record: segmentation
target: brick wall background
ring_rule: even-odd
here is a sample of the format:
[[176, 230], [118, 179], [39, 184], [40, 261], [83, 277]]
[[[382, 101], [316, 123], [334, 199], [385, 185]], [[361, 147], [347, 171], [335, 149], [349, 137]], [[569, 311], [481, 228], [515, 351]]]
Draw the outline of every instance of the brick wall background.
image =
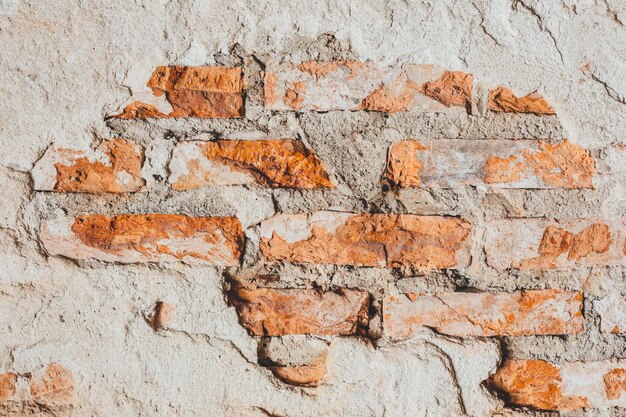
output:
[[0, 92], [0, 197], [0, 415], [115, 416], [618, 416], [626, 414], [626, 215], [625, 8], [621, 1], [602, 1], [378, 2], [149, 1], [65, 2], [0, 1]]

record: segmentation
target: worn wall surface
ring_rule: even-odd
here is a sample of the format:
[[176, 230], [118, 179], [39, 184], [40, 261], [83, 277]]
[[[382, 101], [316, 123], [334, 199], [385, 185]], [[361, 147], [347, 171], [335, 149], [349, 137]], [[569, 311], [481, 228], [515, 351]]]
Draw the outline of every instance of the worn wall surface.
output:
[[[0, 415], [159, 416], [471, 416], [626, 415], [626, 340], [625, 225], [626, 213], [626, 4], [621, 0], [328, 1], [198, 0], [108, 1], [0, 0]], [[412, 90], [431, 95], [422, 107], [375, 95], [353, 109], [343, 101], [352, 91], [330, 87], [311, 99], [311, 85], [325, 77], [324, 70], [268, 102], [267, 75], [275, 67], [278, 80], [295, 83], [280, 65], [347, 60], [393, 70], [412, 63], [472, 74], [471, 97], [462, 105], [425, 83]], [[155, 69], [164, 65], [242, 67], [243, 105], [237, 108], [237, 86], [220, 96], [235, 101], [217, 110], [245, 117], [111, 118], [131, 102], [151, 96], [146, 83]], [[248, 174], [221, 170], [222, 183], [204, 183], [211, 169], [189, 187], [183, 153], [186, 140], [248, 140], [291, 139], [301, 142], [294, 164], [308, 174], [272, 180], [272, 167], [253, 167]], [[124, 173], [108, 171], [79, 193], [90, 167], [70, 172], [64, 189], [54, 168], [53, 149], [94, 150], [113, 137], [131, 141], [139, 148], [124, 148]], [[557, 115], [490, 110], [489, 92], [502, 85], [520, 97], [536, 91]], [[516, 178], [500, 182], [485, 162], [516, 155], [506, 174]], [[102, 219], [75, 215], [176, 214], [190, 217]], [[354, 234], [383, 243], [375, 252], [359, 241], [347, 249], [343, 238]], [[422, 147], [433, 150], [418, 163], [403, 158]], [[265, 151], [250, 149], [237, 154], [249, 164]], [[167, 241], [148, 255], [142, 245], [149, 239]], [[409, 139], [419, 142], [391, 153], [389, 146]], [[127, 252], [110, 253], [111, 246], [131, 245]], [[365, 213], [390, 213], [391, 217], [357, 217]], [[341, 97], [335, 109], [324, 108], [336, 95]], [[376, 92], [381, 80], [362, 81]], [[434, 223], [395, 214], [428, 216]], [[190, 218], [219, 217], [236, 219], [196, 221]], [[112, 236], [95, 239], [93, 229]]]

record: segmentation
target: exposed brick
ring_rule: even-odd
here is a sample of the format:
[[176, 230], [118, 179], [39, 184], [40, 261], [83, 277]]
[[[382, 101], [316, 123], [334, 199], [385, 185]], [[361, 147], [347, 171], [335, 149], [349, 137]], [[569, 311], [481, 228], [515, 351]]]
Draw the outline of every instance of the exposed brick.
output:
[[600, 327], [602, 332], [618, 334], [626, 333], [626, 297], [618, 294], [610, 294], [595, 301], [594, 306], [601, 319], [601, 323]]
[[307, 189], [334, 187], [319, 159], [299, 141], [289, 140], [220, 140], [209, 142], [195, 141], [181, 142], [174, 149], [170, 165], [170, 180], [173, 189], [182, 190], [198, 188], [210, 185], [256, 184], [269, 187], [303, 188]]
[[307, 365], [289, 366], [276, 366], [270, 367], [275, 376], [283, 381], [292, 385], [312, 387], [318, 386], [320, 382], [324, 377], [327, 369], [326, 363], [327, 355], [323, 354]]
[[59, 364], [54, 363], [47, 366], [46, 368], [31, 374], [30, 383], [30, 391], [32, 399], [36, 402], [41, 403], [61, 404], [71, 402], [74, 395], [75, 385], [73, 376], [71, 372]]
[[345, 289], [340, 289], [333, 291], [323, 291], [316, 289], [273, 289], [269, 288], [247, 289], [240, 287], [233, 290], [232, 301], [236, 308], [241, 323], [251, 334], [259, 336], [277, 336], [298, 334], [349, 335], [355, 334], [368, 323], [369, 294], [365, 291]]
[[626, 396], [624, 392], [626, 388], [626, 361], [620, 360], [593, 362], [572, 362], [559, 365], [540, 360], [513, 359], [505, 362], [489, 380], [487, 384], [500, 391], [508, 405], [516, 406], [524, 406], [542, 410], [571, 410], [587, 408], [626, 407]]
[[523, 97], [519, 98], [509, 89], [501, 86], [493, 90], [489, 90], [488, 107], [491, 111], [502, 112], [527, 113], [531, 113], [539, 115], [554, 115], [555, 113], [549, 104], [536, 92], [531, 93]]
[[68, 149], [52, 146], [48, 148], [42, 158], [37, 161], [32, 171], [32, 176], [35, 190], [46, 191], [98, 193], [118, 193], [139, 191], [145, 183], [141, 176], [141, 170], [143, 159], [143, 149], [132, 142], [119, 138], [105, 141], [94, 151], [88, 151], [76, 149]]
[[266, 66], [265, 85], [265, 108], [275, 110], [318, 111], [341, 110], [367, 110], [391, 113], [402, 111], [417, 110], [429, 112], [465, 112], [471, 105], [473, 76], [469, 74], [445, 70], [432, 65], [422, 65], [410, 64], [392, 68], [382, 68], [372, 63], [345, 60], [328, 62], [307, 61], [299, 64], [288, 63], [282, 64], [270, 63]]
[[162, 301], [157, 301], [154, 306], [152, 313], [147, 317], [149, 323], [153, 329], [157, 331], [166, 328], [172, 321], [174, 317], [176, 306], [172, 304]]
[[431, 328], [440, 333], [456, 336], [513, 336], [547, 334], [572, 334], [582, 332], [584, 324], [582, 313], [582, 294], [557, 290], [538, 290], [509, 293], [496, 292], [486, 293], [465, 293], [461, 292], [430, 294], [414, 294], [410, 293], [398, 296], [387, 296], [384, 300], [384, 332], [388, 337], [407, 337], [423, 326]]
[[396, 214], [358, 214], [324, 211], [307, 214], [280, 214], [262, 222], [260, 227], [261, 237], [260, 249], [268, 261], [283, 261], [309, 263], [365, 266], [392, 267], [410, 266], [424, 270], [466, 267], [470, 262], [469, 238], [471, 231], [471, 225], [463, 219], [433, 216], [423, 216]]
[[10, 372], [6, 373], [0, 374], [0, 402], [11, 400], [16, 400], [16, 388], [17, 374]]
[[485, 251], [489, 265], [500, 270], [511, 268], [517, 269], [570, 268], [581, 266], [614, 265], [626, 265], [625, 247], [626, 227], [623, 219], [578, 219], [559, 222], [547, 219], [506, 219], [488, 222], [485, 238]]
[[41, 239], [50, 255], [61, 255], [69, 258], [81, 260], [90, 258], [104, 261], [126, 263], [173, 261], [183, 261], [189, 263], [202, 263], [215, 265], [234, 266], [239, 264], [244, 238], [241, 225], [236, 218], [220, 217], [193, 217], [169, 214], [126, 214], [110, 217], [99, 215], [88, 215], [73, 217], [61, 217], [47, 222], [42, 226]]
[[390, 146], [386, 174], [391, 183], [400, 187], [434, 186], [447, 188], [462, 185], [487, 185], [497, 188], [592, 188], [592, 178], [595, 172], [595, 165], [592, 156], [585, 149], [566, 140], [555, 145], [539, 141], [523, 140], [440, 140], [418, 141], [411, 140], [397, 143]]
[[142, 101], [134, 101], [127, 105], [121, 114], [114, 116], [120, 118], [164, 118], [185, 117], [208, 118], [229, 118], [242, 117], [244, 113], [243, 102], [243, 88], [242, 71], [240, 67], [231, 68], [223, 67], [206, 67], [158, 66], [147, 84], [152, 92], [152, 96], [141, 97]]

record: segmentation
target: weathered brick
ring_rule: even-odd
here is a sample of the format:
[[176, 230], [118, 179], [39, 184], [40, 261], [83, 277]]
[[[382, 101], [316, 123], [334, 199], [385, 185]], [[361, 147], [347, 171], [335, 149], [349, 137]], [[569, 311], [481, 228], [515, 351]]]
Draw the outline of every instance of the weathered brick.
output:
[[593, 362], [572, 362], [559, 365], [540, 360], [513, 359], [505, 362], [489, 380], [487, 384], [501, 392], [508, 404], [514, 406], [523, 406], [543, 410], [572, 410], [584, 408], [626, 407], [626, 361], [620, 360]]
[[183, 261], [189, 263], [202, 263], [215, 265], [234, 266], [239, 265], [244, 237], [241, 225], [236, 218], [220, 217], [194, 217], [170, 214], [125, 214], [109, 217], [102, 215], [87, 215], [72, 217], [61, 217], [47, 222], [42, 226], [41, 239], [48, 252], [52, 255], [61, 255], [69, 258], [81, 260], [91, 258], [109, 262], [132, 263], [168, 261]]
[[595, 309], [600, 316], [601, 322], [600, 328], [602, 332], [618, 334], [626, 333], [626, 297], [614, 293], [598, 299], [594, 303]]
[[30, 382], [30, 393], [33, 400], [38, 403], [49, 404], [61, 404], [71, 402], [74, 395], [75, 385], [72, 373], [58, 363], [54, 363], [49, 365], [44, 369], [31, 373]]
[[287, 63], [283, 64], [267, 63], [265, 78], [265, 108], [275, 110], [318, 111], [341, 110], [365, 110], [391, 113], [401, 111], [417, 110], [429, 112], [465, 112], [471, 105], [473, 78], [471, 74], [445, 70], [432, 65], [420, 65], [410, 64], [392, 68], [382, 68], [372, 63], [345, 60], [328, 62], [307, 61], [299, 64]]
[[141, 170], [143, 159], [143, 149], [132, 142], [119, 138], [105, 141], [94, 151], [61, 148], [53, 145], [47, 149], [42, 158], [37, 161], [32, 171], [34, 190], [46, 191], [100, 193], [118, 193], [139, 191], [145, 183], [141, 176]]
[[151, 326], [155, 331], [161, 330], [167, 327], [172, 321], [174, 317], [176, 306], [170, 303], [162, 301], [157, 301], [154, 306], [154, 308], [150, 315], [147, 318], [147, 320]]
[[128, 119], [133, 118], [165, 118], [184, 117], [207, 118], [229, 118], [242, 117], [244, 113], [243, 102], [243, 88], [242, 71], [240, 67], [231, 68], [225, 67], [208, 67], [158, 66], [146, 86], [152, 90], [152, 95], [148, 94], [139, 96], [142, 101], [133, 101], [125, 107], [122, 113], [113, 117]]
[[179, 190], [199, 188], [210, 185], [256, 184], [269, 187], [304, 188], [328, 188], [333, 186], [319, 159], [299, 141], [289, 140], [220, 140], [211, 142], [197, 141], [180, 142], [173, 151], [169, 169], [172, 188]]
[[17, 374], [10, 372], [6, 373], [0, 374], [0, 402], [8, 401], [17, 399], [16, 394], [16, 388]]
[[492, 111], [499, 112], [532, 113], [538, 115], [554, 115], [555, 113], [549, 104], [536, 91], [520, 98], [515, 95], [510, 89], [502, 86], [489, 91], [488, 104], [488, 108]]
[[610, 265], [626, 265], [626, 226], [623, 219], [581, 219], [561, 221], [546, 219], [505, 219], [488, 222], [485, 237], [485, 251], [489, 265], [500, 270], [511, 268], [515, 269], [572, 268], [579, 266]]
[[276, 261], [380, 267], [394, 267], [409, 266], [425, 270], [466, 267], [470, 262], [469, 241], [472, 226], [463, 219], [447, 217], [406, 215], [402, 214], [359, 214], [325, 211], [306, 214], [280, 214], [262, 222], [260, 227], [261, 239], [260, 247], [263, 254], [268, 261]]
[[274, 366], [270, 367], [275, 376], [287, 383], [298, 386], [314, 387], [319, 385], [320, 381], [324, 378], [327, 369], [326, 362], [327, 358], [326, 354], [323, 354], [310, 363], [305, 365], [289, 366]]
[[594, 160], [587, 150], [566, 140], [556, 144], [527, 140], [438, 140], [420, 141], [408, 140], [390, 146], [386, 174], [390, 182], [399, 187], [437, 186], [447, 188], [463, 185], [487, 185], [497, 188], [592, 188], [592, 178], [595, 172]]
[[451, 293], [417, 294], [410, 293], [398, 296], [387, 296], [384, 300], [384, 332], [388, 337], [407, 337], [422, 327], [429, 327], [440, 333], [455, 336], [513, 336], [547, 334], [574, 334], [583, 330], [584, 320], [582, 314], [582, 294], [557, 290], [538, 290], [509, 293], [496, 292], [484, 293], [469, 293], [457, 292]]
[[345, 289], [340, 289], [333, 291], [323, 291], [316, 289], [275, 289], [267, 288], [247, 289], [240, 287], [233, 290], [232, 301], [236, 308], [241, 323], [251, 334], [259, 336], [277, 336], [298, 334], [349, 335], [355, 334], [368, 323], [369, 294], [365, 291]]

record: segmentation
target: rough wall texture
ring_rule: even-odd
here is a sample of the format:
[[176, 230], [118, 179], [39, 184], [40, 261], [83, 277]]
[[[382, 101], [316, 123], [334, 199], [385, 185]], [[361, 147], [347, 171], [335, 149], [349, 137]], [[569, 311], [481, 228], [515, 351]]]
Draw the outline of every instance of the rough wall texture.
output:
[[626, 103], [626, 5], [622, 0], [363, 1], [163, 0], [51, 1], [0, 0], [0, 179], [0, 415], [149, 416], [574, 416], [626, 415]]

